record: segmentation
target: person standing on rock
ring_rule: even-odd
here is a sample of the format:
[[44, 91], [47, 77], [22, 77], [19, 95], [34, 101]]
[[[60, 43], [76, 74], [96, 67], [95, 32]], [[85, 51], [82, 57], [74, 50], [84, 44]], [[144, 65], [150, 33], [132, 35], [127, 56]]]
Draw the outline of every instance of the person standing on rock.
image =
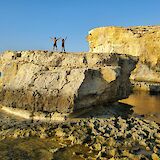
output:
[[54, 50], [57, 51], [57, 41], [61, 38], [55, 38], [57, 37], [52, 38], [51, 36], [51, 38], [53, 41], [54, 42], [53, 47], [53, 52]]
[[65, 42], [67, 38], [67, 37], [64, 39], [62, 39], [62, 52], [65, 52]]

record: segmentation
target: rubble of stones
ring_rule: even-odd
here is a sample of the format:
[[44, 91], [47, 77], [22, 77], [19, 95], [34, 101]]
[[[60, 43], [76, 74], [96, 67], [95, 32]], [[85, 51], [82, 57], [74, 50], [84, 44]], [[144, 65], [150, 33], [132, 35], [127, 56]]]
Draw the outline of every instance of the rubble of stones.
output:
[[112, 117], [108, 118], [91, 118], [79, 119], [72, 121], [64, 122], [60, 124], [53, 124], [37, 122], [32, 123], [29, 121], [24, 121], [20, 123], [14, 123], [6, 125], [1, 121], [0, 126], [0, 139], [2, 140], [8, 138], [24, 138], [29, 137], [52, 138], [56, 138], [61, 147], [54, 149], [53, 156], [59, 153], [64, 151], [69, 147], [76, 145], [81, 145], [88, 148], [89, 152], [85, 153], [81, 152], [72, 153], [77, 155], [84, 159], [103, 159], [107, 158], [124, 159], [151, 159], [160, 157], [160, 124], [148, 120], [142, 119], [135, 117], [131, 117], [127, 119], [120, 117]]

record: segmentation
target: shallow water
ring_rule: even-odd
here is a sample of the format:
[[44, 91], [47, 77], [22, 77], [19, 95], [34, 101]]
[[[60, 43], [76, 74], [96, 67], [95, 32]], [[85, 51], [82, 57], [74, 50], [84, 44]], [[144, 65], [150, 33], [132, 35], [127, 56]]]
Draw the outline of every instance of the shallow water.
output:
[[158, 119], [156, 121], [160, 122], [160, 95], [151, 95], [150, 93], [141, 91], [142, 92], [138, 91], [133, 93], [129, 96], [129, 98], [122, 100], [121, 101], [121, 102], [126, 103], [133, 106], [134, 113], [137, 114], [150, 116], [150, 119], [152, 116], [154, 121], [155, 120], [154, 118]]

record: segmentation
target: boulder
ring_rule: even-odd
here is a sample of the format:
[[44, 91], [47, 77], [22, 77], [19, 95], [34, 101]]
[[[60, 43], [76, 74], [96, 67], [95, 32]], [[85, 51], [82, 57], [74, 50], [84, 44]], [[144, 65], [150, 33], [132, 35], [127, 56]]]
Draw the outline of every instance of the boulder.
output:
[[107, 54], [115, 52], [116, 53], [125, 54], [139, 57], [139, 61], [137, 65], [135, 70], [132, 73], [130, 79], [137, 83], [138, 82], [146, 82], [136, 88], [140, 88], [146, 90], [155, 90], [160, 91], [160, 26], [147, 26], [123, 27], [115, 27], [111, 26], [113, 27], [103, 27], [92, 29], [89, 33], [87, 37], [87, 39], [89, 43], [90, 52], [98, 53], [102, 53], [102, 52]]
[[126, 98], [130, 95], [131, 87], [129, 79], [130, 73], [135, 67], [137, 60], [131, 56], [114, 54], [92, 53], [59, 53], [44, 51], [23, 51], [17, 52], [7, 51], [1, 55], [0, 63], [1, 63], [0, 71], [2, 76], [0, 78], [0, 102], [3, 106], [27, 110], [32, 112], [36, 112], [40, 111], [45, 112], [49, 112], [70, 113], [78, 109], [92, 107], [96, 105], [109, 103], [117, 101], [120, 99]]

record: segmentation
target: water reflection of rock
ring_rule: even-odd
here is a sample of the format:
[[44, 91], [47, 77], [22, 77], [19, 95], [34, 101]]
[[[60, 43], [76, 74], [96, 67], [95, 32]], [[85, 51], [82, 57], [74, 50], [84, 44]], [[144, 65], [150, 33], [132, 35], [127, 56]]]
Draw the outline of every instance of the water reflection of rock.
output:
[[129, 98], [122, 100], [121, 101], [121, 102], [126, 103], [130, 105], [134, 106], [133, 109], [135, 114], [137, 115], [141, 115], [146, 118], [152, 120], [156, 121], [156, 122], [160, 123], [160, 95], [151, 95], [150, 93], [141, 91], [136, 91], [138, 92], [135, 92], [129, 96]]

